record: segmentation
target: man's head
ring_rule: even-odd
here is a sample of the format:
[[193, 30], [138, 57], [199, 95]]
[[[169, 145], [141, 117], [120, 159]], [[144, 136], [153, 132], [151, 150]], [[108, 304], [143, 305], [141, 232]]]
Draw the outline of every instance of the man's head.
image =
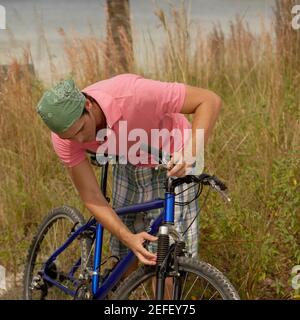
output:
[[75, 85], [74, 80], [65, 80], [60, 82], [54, 87], [49, 90], [44, 94], [37, 107], [37, 111], [50, 130], [58, 134], [62, 139], [72, 139], [81, 142], [91, 141], [95, 139], [96, 131], [96, 118], [98, 114], [94, 107], [96, 103], [90, 98], [85, 96]]

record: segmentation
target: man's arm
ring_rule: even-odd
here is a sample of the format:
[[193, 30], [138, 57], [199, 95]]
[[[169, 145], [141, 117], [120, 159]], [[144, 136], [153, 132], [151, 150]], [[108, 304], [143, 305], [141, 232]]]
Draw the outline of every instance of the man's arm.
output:
[[96, 219], [100, 223], [110, 232], [114, 235], [135, 253], [142, 263], [154, 265], [156, 262], [156, 255], [149, 252], [142, 245], [145, 240], [155, 241], [157, 238], [145, 232], [134, 234], [125, 226], [116, 213], [109, 205], [100, 190], [96, 177], [88, 160], [87, 159], [76, 166], [68, 169], [71, 178], [82, 200], [86, 207]]
[[204, 143], [206, 144], [214, 126], [220, 111], [222, 103], [221, 99], [218, 95], [213, 92], [209, 90], [190, 86], [186, 85], [186, 95], [184, 103], [180, 113], [187, 114], [194, 114], [192, 124], [192, 129], [193, 139], [195, 136], [197, 128], [204, 129]]
[[[192, 129], [192, 155], [196, 158], [196, 129], [204, 129], [204, 144], [205, 146], [212, 132], [214, 126], [219, 114], [222, 105], [221, 98], [213, 92], [209, 90], [190, 86], [186, 85], [186, 94], [184, 103], [180, 113], [187, 114], [193, 114]], [[182, 164], [178, 164], [173, 167], [174, 163], [178, 160], [173, 157], [169, 164], [169, 168], [173, 168], [168, 172], [168, 175], [173, 176], [184, 176], [188, 165], [184, 163]]]

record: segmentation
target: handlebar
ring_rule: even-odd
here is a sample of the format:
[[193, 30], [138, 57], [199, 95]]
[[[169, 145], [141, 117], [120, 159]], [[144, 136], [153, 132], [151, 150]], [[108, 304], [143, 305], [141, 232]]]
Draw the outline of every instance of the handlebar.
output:
[[[185, 183], [189, 184], [194, 182], [199, 184], [208, 185], [216, 191], [221, 194], [225, 201], [231, 202], [231, 200], [224, 191], [227, 190], [227, 186], [220, 179], [213, 175], [214, 176], [204, 173], [197, 176], [195, 175], [188, 175], [184, 177], [180, 178], [170, 178], [173, 179], [171, 182], [173, 188], [181, 184]], [[145, 152], [152, 155], [159, 164], [157, 168], [161, 167], [167, 169], [167, 164], [171, 158], [171, 156], [163, 151], [148, 145], [141, 144], [140, 149]]]
[[[228, 196], [224, 191], [227, 190], [227, 186], [219, 178], [214, 175], [210, 175], [206, 173], [203, 173], [199, 175], [187, 175], [183, 177], [168, 177], [167, 189], [174, 190], [178, 186], [185, 183], [188, 184], [192, 183], [196, 183], [209, 186], [216, 191], [223, 197], [226, 202], [231, 202], [231, 200]], [[171, 155], [151, 146], [145, 144], [141, 144], [140, 149], [145, 152], [153, 156], [153, 158], [157, 161], [158, 165], [157, 164], [156, 169], [163, 168], [167, 169], [167, 165], [171, 158]], [[101, 166], [97, 160], [96, 154], [88, 150], [86, 150], [90, 155], [91, 163], [97, 166]], [[118, 157], [116, 154], [114, 157], [118, 161]]]

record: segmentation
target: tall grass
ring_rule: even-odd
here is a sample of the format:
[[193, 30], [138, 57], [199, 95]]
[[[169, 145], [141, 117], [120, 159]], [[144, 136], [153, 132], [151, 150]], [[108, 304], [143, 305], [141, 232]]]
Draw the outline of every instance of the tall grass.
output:
[[[226, 274], [238, 289], [243, 298], [260, 299], [278, 298], [291, 299], [294, 295], [290, 281], [290, 272], [293, 266], [300, 263], [300, 172], [300, 122], [299, 61], [300, 33], [291, 29], [291, 6], [296, 2], [291, 0], [281, 0], [274, 9], [274, 20], [271, 29], [266, 28], [262, 20], [261, 34], [254, 36], [242, 18], [237, 16], [231, 23], [229, 32], [225, 33], [217, 23], [208, 35], [203, 34], [200, 27], [192, 31], [190, 19], [185, 4], [179, 9], [172, 6], [169, 14], [157, 8], [156, 13], [165, 36], [163, 48], [154, 43], [150, 35], [146, 35], [147, 56], [142, 64], [132, 64], [129, 71], [136, 72], [161, 80], [182, 82], [211, 89], [218, 93], [224, 101], [222, 112], [206, 151], [206, 170], [219, 176], [228, 184], [232, 205], [225, 205], [217, 195], [210, 193], [205, 204], [202, 197], [200, 252], [201, 258], [215, 265]], [[17, 273], [22, 269], [28, 245], [42, 217], [50, 208], [64, 204], [72, 205], [88, 214], [84, 209], [64, 169], [53, 152], [48, 132], [35, 114], [35, 105], [45, 89], [44, 84], [34, 76], [19, 71], [20, 63], [27, 63], [29, 54], [24, 52], [24, 62], [13, 61], [6, 78], [1, 81], [0, 92], [1, 96], [0, 141], [1, 154], [0, 169], [0, 264], [5, 265], [9, 272]], [[105, 61], [108, 57], [105, 48], [105, 42], [92, 38], [69, 37], [60, 29], [60, 33], [64, 38], [66, 58], [71, 73], [63, 77], [72, 75], [81, 87], [106, 77]]]

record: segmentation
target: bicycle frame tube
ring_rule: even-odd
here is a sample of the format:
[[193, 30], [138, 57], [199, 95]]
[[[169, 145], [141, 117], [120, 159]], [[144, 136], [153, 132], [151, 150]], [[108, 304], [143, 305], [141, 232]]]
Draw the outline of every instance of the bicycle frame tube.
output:
[[[119, 280], [126, 271], [130, 265], [136, 258], [131, 250], [126, 257], [121, 261], [102, 284], [99, 283], [99, 272], [101, 263], [101, 259], [103, 234], [103, 229], [102, 225], [98, 224], [94, 218], [90, 221], [82, 226], [71, 235], [62, 246], [57, 249], [44, 264], [43, 270], [46, 270], [64, 250], [68, 248], [72, 242], [86, 230], [97, 227], [96, 228], [94, 264], [92, 282], [92, 290], [96, 299], [103, 299]], [[155, 209], [164, 208], [165, 203], [164, 199], [157, 199], [140, 204], [132, 205], [116, 209], [115, 210], [117, 214], [121, 216], [126, 214], [143, 212]], [[161, 214], [154, 220], [151, 226], [147, 231], [151, 234], [156, 234], [160, 225], [162, 224], [165, 219], [165, 210], [162, 210]], [[67, 288], [43, 272], [43, 278], [57, 287], [69, 295], [74, 296], [75, 292]], [[74, 274], [74, 268], [77, 268], [78, 260], [72, 268], [70, 274]]]
[[57, 257], [60, 254], [75, 240], [78, 236], [86, 230], [90, 228], [94, 223], [95, 225], [95, 221], [94, 219], [82, 226], [71, 235], [64, 244], [55, 251], [46, 262], [45, 264], [45, 268], [49, 266]]
[[[129, 251], [129, 252], [117, 265], [112, 271], [111, 273], [104, 281], [95, 293], [94, 291], [94, 299], [96, 299], [100, 300], [105, 298], [108, 293], [118, 282], [121, 278], [124, 273], [125, 273], [129, 266], [136, 258], [132, 251]], [[163, 209], [159, 216], [155, 219], [147, 231], [151, 234], [156, 234], [158, 230], [160, 225], [162, 224], [164, 215], [164, 211]]]
[[103, 240], [103, 227], [101, 224], [97, 224], [96, 232], [95, 245], [94, 260], [94, 264], [92, 280], [92, 292], [94, 293], [96, 292], [98, 287], [99, 287], [99, 275], [101, 271], [100, 269], [101, 265], [102, 248]]
[[[92, 281], [93, 294], [95, 299], [104, 299], [107, 294], [115, 285], [119, 281], [130, 265], [136, 258], [131, 250], [118, 264], [111, 273], [104, 281], [99, 288], [99, 281], [97, 283], [97, 276], [99, 280], [99, 273], [93, 277], [93, 283]], [[164, 199], [156, 199], [158, 200], [149, 201], [142, 204], [137, 204], [115, 209], [116, 213], [120, 216], [127, 214], [137, 213], [147, 211], [154, 209], [164, 208]], [[159, 225], [163, 224], [162, 223], [164, 214], [163, 215], [164, 211], [156, 218], [149, 229], [149, 233], [153, 234], [157, 233]], [[99, 254], [100, 250], [95, 247], [95, 254]], [[97, 259], [101, 262], [101, 256]]]
[[[43, 271], [45, 270], [49, 267], [52, 262], [54, 262], [58, 255], [62, 253], [65, 249], [69, 247], [72, 242], [83, 232], [88, 229], [95, 224], [95, 218], [84, 225], [82, 226], [69, 237], [64, 244], [55, 251], [45, 263], [43, 267]], [[74, 296], [75, 292], [69, 289], [62, 285], [58, 282], [54, 280], [46, 274], [43, 272], [43, 279], [51, 283], [60, 289], [67, 294]], [[72, 268], [71, 271], [72, 273], [73, 268], [77, 268], [76, 267], [78, 260]]]
[[131, 213], [136, 213], [144, 211], [147, 211], [155, 209], [163, 208], [164, 206], [164, 199], [157, 199], [149, 201], [139, 204], [130, 205], [128, 206], [115, 209], [116, 213], [120, 216]]
[[174, 211], [175, 197], [174, 193], [165, 192], [165, 213], [164, 222], [170, 224], [174, 224]]

